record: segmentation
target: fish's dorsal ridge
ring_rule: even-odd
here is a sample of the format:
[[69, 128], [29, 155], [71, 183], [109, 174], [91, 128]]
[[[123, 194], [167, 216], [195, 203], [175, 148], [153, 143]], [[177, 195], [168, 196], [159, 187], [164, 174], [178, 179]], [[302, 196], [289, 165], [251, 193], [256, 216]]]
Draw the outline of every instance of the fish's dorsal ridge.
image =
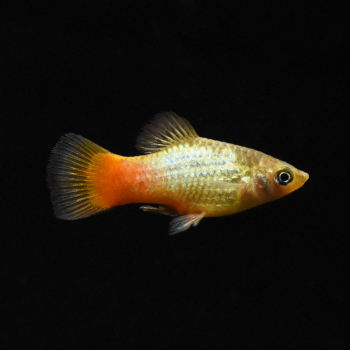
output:
[[175, 143], [186, 140], [197, 138], [198, 136], [191, 124], [184, 118], [180, 117], [173, 112], [162, 112], [157, 114], [153, 120], [143, 128], [143, 130], [139, 135], [136, 142], [136, 148], [144, 153], [151, 153], [156, 152]]

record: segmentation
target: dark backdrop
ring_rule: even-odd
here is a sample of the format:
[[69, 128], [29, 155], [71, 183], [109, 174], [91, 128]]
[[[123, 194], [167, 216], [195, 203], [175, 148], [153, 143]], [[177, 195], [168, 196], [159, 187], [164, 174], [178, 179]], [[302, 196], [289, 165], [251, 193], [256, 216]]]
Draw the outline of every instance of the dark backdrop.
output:
[[[205, 347], [232, 349], [266, 348], [293, 349], [347, 349], [345, 326], [349, 316], [349, 231], [345, 220], [348, 215], [345, 193], [348, 179], [348, 144], [345, 131], [349, 97], [347, 48], [349, 14], [344, 6], [273, 5], [226, 1], [183, 1], [158, 2], [74, 1], [65, 3], [45, 2], [3, 9], [0, 14], [1, 64], [0, 92], [2, 205], [1, 220], [3, 276], [0, 290], [2, 314], [7, 327], [2, 327], [1, 349], [154, 349], [192, 349]], [[54, 217], [46, 182], [46, 167], [50, 152], [61, 135], [68, 132], [77, 133], [118, 154], [129, 156], [138, 155], [134, 146], [137, 133], [157, 112], [171, 110], [190, 120], [199, 135], [253, 148], [287, 161], [311, 175], [304, 188], [280, 200], [234, 216], [203, 220], [197, 227], [173, 237], [167, 235], [169, 218], [139, 211], [137, 204], [121, 207], [81, 221], [67, 222]]]

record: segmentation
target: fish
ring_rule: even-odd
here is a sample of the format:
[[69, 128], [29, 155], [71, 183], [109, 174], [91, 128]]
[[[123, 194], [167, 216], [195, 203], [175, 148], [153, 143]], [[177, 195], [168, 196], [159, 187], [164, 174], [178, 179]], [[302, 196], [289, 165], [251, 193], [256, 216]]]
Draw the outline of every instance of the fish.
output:
[[173, 235], [197, 225], [205, 217], [216, 217], [234, 214], [280, 198], [302, 187], [309, 178], [308, 174], [283, 161], [253, 149], [224, 142], [199, 137], [189, 121], [172, 112], [162, 112], [143, 128], [137, 139], [136, 148], [144, 154], [133, 158], [114, 154], [83, 137], [72, 133], [63, 135], [52, 151], [47, 169], [47, 179], [55, 214], [59, 219], [72, 220], [85, 218], [117, 206], [133, 203], [145, 204], [139, 208], [147, 212], [174, 216], [170, 223], [169, 234]]

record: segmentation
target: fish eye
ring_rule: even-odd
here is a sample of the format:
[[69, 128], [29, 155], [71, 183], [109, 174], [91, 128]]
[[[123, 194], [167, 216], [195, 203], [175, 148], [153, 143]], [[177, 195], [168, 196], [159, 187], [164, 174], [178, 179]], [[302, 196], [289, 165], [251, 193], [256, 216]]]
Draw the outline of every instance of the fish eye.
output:
[[286, 168], [284, 169], [278, 170], [276, 173], [275, 180], [277, 183], [278, 184], [282, 186], [286, 186], [293, 181], [294, 177], [292, 172], [290, 169]]

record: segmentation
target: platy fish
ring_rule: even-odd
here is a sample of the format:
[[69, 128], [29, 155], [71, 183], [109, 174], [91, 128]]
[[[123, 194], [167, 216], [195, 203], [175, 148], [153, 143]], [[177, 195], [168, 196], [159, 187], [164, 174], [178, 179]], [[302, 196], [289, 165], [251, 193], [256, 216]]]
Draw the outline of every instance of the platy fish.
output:
[[125, 157], [114, 154], [86, 139], [81, 136], [70, 133], [63, 136], [52, 151], [48, 167], [48, 181], [55, 213], [58, 218], [69, 220], [84, 218], [116, 206], [132, 203], [149, 203], [140, 207], [145, 211], [174, 216], [170, 224], [169, 234], [173, 235], [198, 224], [202, 218], [230, 215], [282, 197], [300, 188], [308, 180], [309, 175], [287, 163], [253, 149], [200, 137], [188, 121], [172, 112], [163, 112], [147, 125], [137, 138], [137, 148], [146, 155], [131, 157]]

